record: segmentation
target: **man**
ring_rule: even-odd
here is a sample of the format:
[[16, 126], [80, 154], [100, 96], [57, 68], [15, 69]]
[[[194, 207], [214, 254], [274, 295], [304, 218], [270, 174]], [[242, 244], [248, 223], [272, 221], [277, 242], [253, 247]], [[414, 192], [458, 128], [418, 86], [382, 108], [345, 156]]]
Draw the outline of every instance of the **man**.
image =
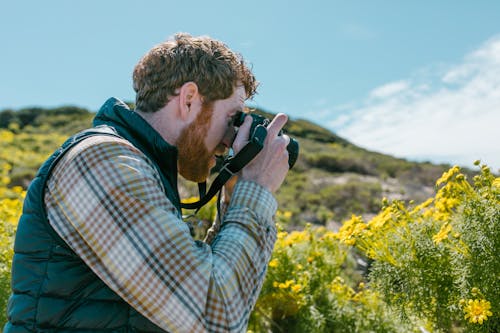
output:
[[154, 47], [136, 65], [133, 76], [137, 110], [130, 111], [125, 104], [113, 98], [105, 103], [94, 119], [94, 128], [71, 137], [42, 167], [28, 190], [16, 237], [12, 277], [13, 294], [9, 302], [7, 323], [3, 332], [243, 332], [260, 290], [276, 236], [273, 218], [277, 204], [271, 193], [279, 188], [288, 170], [287, 136], [277, 135], [288, 119], [284, 114], [277, 115], [269, 126], [263, 150], [240, 172], [216, 238], [209, 244], [192, 240], [188, 226], [181, 220], [179, 195], [177, 189], [177, 173], [191, 181], [204, 182], [215, 163], [215, 155], [223, 153], [231, 146], [236, 153], [248, 142], [251, 120], [247, 116], [232, 145], [231, 138], [233, 116], [244, 108], [244, 101], [255, 93], [257, 84], [253, 75], [240, 57], [220, 42], [209, 38], [177, 34], [174, 39]]

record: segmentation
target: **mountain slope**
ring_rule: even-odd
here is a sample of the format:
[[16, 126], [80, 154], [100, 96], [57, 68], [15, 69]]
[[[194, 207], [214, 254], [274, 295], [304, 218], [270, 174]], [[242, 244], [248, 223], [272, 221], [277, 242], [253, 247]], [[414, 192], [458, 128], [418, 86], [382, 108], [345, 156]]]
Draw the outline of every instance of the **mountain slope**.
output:
[[[301, 119], [290, 119], [285, 128], [285, 132], [300, 142], [300, 153], [297, 163], [291, 171], [277, 195], [281, 211], [291, 213], [290, 226], [299, 226], [308, 223], [337, 225], [352, 214], [373, 214], [379, 211], [382, 198], [423, 201], [434, 193], [434, 181], [450, 166], [413, 162], [370, 151], [356, 146], [326, 129], [309, 121]], [[29, 139], [29, 135], [52, 135], [56, 133], [63, 137], [90, 126], [94, 114], [84, 109], [70, 106], [51, 109], [35, 108], [27, 108], [19, 110], [5, 110], [0, 113], [0, 128], [10, 128], [12, 132], [23, 133], [25, 142], [17, 142], [21, 151], [36, 147]], [[31, 165], [21, 165], [25, 162], [16, 162], [11, 171], [14, 184], [26, 185], [37, 170]], [[183, 197], [195, 195], [196, 186], [181, 180], [179, 186]], [[50, 144], [35, 149], [45, 156], [58, 144], [49, 140]], [[255, 110], [256, 113], [272, 118], [274, 114], [261, 110]]]

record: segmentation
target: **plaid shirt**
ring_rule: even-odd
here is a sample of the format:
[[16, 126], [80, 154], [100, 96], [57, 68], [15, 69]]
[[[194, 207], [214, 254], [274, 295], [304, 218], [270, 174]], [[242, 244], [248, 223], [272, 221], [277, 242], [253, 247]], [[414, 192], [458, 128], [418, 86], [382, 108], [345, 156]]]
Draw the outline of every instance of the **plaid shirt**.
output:
[[69, 151], [57, 165], [47, 183], [45, 198], [49, 223], [66, 242], [107, 285], [135, 309], [164, 330], [171, 332], [241, 332], [246, 329], [249, 316], [260, 291], [276, 237], [276, 231], [273, 220], [277, 205], [271, 193], [254, 182], [240, 181], [236, 186], [218, 235], [211, 245], [192, 239], [188, 227], [181, 219], [177, 210], [167, 198], [158, 173], [149, 159], [126, 140], [106, 136], [94, 136], [83, 141]]

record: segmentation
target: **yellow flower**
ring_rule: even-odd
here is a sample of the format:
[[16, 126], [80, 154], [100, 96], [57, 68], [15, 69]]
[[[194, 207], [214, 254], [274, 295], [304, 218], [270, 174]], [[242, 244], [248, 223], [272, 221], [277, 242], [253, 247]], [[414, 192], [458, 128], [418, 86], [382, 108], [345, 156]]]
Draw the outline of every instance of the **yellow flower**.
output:
[[419, 213], [428, 209], [430, 205], [434, 202], [434, 198], [429, 198], [424, 202], [416, 206], [410, 213], [412, 215], [418, 214]]
[[490, 311], [491, 307], [490, 302], [483, 299], [480, 300], [477, 299], [473, 300], [469, 300], [467, 305], [464, 309], [465, 314], [464, 318], [469, 320], [470, 323], [478, 323], [482, 325], [484, 321], [488, 319], [488, 316], [492, 316], [492, 312]]
[[460, 167], [456, 166], [453, 166], [452, 168], [445, 172], [443, 174], [436, 182], [436, 186], [440, 186], [440, 185], [448, 182], [453, 176], [457, 175], [460, 171]]
[[272, 259], [269, 263], [269, 267], [270, 267], [274, 268], [278, 266], [278, 260], [276, 259]]
[[14, 133], [10, 132], [12, 131], [4, 130], [0, 130], [0, 139], [4, 144], [11, 143], [13, 142], [15, 138], [14, 137]]
[[450, 224], [446, 223], [445, 225], [444, 223], [440, 230], [437, 234], [433, 236], [433, 240], [436, 245], [448, 237], [448, 235], [452, 228]]
[[336, 236], [340, 241], [347, 245], [354, 245], [356, 241], [356, 238], [360, 236], [367, 227], [366, 222], [365, 224], [361, 217], [353, 215], [350, 220], [345, 221], [343, 225], [340, 229]]
[[287, 223], [291, 218], [293, 214], [289, 211], [282, 211], [278, 210], [276, 213], [276, 219], [282, 223]]
[[286, 236], [287, 238], [288, 232], [284, 231], [279, 231], [281, 232], [278, 232], [277, 236], [278, 240], [281, 240], [285, 238]]
[[294, 280], [288, 280], [284, 283], [279, 283], [278, 286], [280, 289], [286, 289], [290, 287], [294, 282]]
[[302, 287], [300, 284], [294, 284], [291, 288], [291, 290], [295, 293], [297, 293], [301, 291]]

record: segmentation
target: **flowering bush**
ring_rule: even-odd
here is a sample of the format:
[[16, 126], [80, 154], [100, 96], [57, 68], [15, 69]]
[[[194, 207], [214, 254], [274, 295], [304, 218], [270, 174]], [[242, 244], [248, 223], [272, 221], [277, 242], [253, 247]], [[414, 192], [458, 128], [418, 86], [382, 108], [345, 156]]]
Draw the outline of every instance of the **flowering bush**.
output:
[[400, 332], [411, 332], [410, 326], [400, 321], [385, 304], [378, 292], [370, 289], [362, 282], [362, 277], [355, 269], [356, 264], [344, 245], [337, 240], [334, 233], [323, 228], [314, 228], [307, 226], [304, 230], [288, 232], [280, 231], [264, 284], [249, 326], [252, 331], [259, 332]]
[[498, 332], [500, 328], [499, 312], [500, 300], [500, 258], [498, 254], [500, 247], [500, 179], [493, 176], [487, 166], [483, 166], [470, 184], [457, 166], [452, 168], [436, 182], [437, 190], [436, 196], [417, 206], [407, 205], [399, 201], [387, 202], [380, 213], [367, 223], [355, 216], [345, 223], [335, 236], [344, 243], [353, 246], [373, 261], [369, 276], [372, 288], [380, 292], [385, 300], [404, 317], [416, 316], [425, 321], [427, 330], [445, 332], [461, 328], [469, 332]]

